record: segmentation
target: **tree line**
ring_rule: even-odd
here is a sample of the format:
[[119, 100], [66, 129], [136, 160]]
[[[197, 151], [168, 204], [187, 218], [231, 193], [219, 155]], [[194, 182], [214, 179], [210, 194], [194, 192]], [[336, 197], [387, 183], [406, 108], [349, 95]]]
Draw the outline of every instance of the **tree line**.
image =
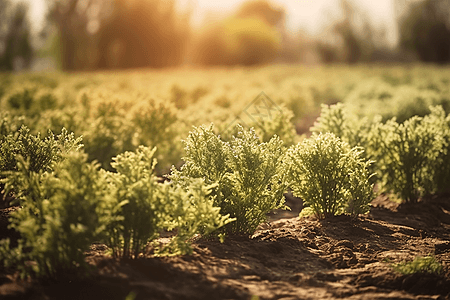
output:
[[[228, 16], [219, 18], [195, 31], [191, 25], [192, 9], [178, 10], [176, 0], [47, 0], [48, 10], [44, 28], [39, 37], [47, 39], [46, 48], [57, 60], [63, 70], [87, 70], [146, 67], [172, 67], [186, 63], [200, 65], [251, 65], [275, 62], [300, 62], [308, 53], [313, 53], [324, 63], [340, 62], [353, 63], [383, 60], [399, 60], [404, 57], [411, 57], [425, 62], [446, 63], [450, 62], [450, 0], [425, 0], [417, 1], [393, 0], [396, 10], [399, 40], [397, 49], [392, 49], [387, 45], [385, 32], [375, 28], [361, 9], [352, 0], [340, 0], [340, 17], [330, 25], [324, 38], [311, 38], [301, 32], [292, 33], [285, 29], [286, 11], [268, 0], [249, 0]], [[36, 53], [27, 4], [21, 2], [17, 3], [10, 0], [0, 0], [0, 70], [7, 71], [28, 67]]]

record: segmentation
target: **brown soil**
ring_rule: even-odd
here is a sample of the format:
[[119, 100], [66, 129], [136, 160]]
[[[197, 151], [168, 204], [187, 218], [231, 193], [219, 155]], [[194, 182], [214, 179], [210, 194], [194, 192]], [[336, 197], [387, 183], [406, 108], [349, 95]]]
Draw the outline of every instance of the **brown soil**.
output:
[[[373, 203], [371, 213], [355, 221], [344, 215], [321, 221], [310, 218], [295, 218], [301, 205], [291, 202], [294, 212], [271, 215], [272, 221], [262, 225], [251, 238], [237, 237], [228, 237], [224, 243], [201, 239], [194, 242], [194, 253], [189, 256], [161, 258], [150, 257], [120, 262], [105, 255], [106, 245], [93, 244], [85, 259], [97, 268], [88, 279], [41, 283], [30, 281], [19, 281], [10, 274], [0, 274], [0, 299], [122, 299], [135, 295], [135, 299], [450, 299], [450, 198], [431, 199], [415, 204], [399, 205], [379, 196]], [[400, 275], [390, 267], [390, 263], [410, 260], [432, 253], [445, 266], [441, 275], [418, 274], [412, 275]]]

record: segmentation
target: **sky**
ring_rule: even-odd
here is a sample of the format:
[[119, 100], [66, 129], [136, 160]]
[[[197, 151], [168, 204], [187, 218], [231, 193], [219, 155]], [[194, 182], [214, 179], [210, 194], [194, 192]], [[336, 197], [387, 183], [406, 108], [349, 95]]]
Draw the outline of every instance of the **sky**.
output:
[[[338, 0], [272, 0], [272, 2], [285, 8], [287, 13], [286, 23], [286, 27], [291, 30], [296, 30], [300, 28], [314, 35], [318, 34], [326, 23], [332, 17], [338, 6]], [[388, 30], [387, 38], [391, 43], [395, 42], [396, 36], [393, 0], [353, 0], [353, 2], [370, 15], [372, 23], [376, 26], [384, 25]], [[192, 19], [193, 25], [199, 25], [208, 13], [224, 14], [234, 11], [244, 0], [176, 0], [181, 7], [193, 6], [193, 14]], [[30, 15], [33, 21], [33, 26], [37, 31], [42, 23], [45, 10], [45, 0], [24, 0], [30, 4]]]

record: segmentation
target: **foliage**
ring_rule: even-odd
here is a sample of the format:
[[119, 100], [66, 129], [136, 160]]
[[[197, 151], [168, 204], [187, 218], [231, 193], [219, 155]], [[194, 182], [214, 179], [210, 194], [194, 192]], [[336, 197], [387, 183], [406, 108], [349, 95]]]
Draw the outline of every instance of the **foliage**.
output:
[[[75, 138], [73, 133], [69, 133], [63, 128], [59, 135], [54, 135], [50, 130], [46, 138], [41, 138], [40, 134], [34, 135], [30, 134], [30, 131], [24, 124], [16, 131], [17, 124], [9, 124], [8, 118], [4, 117], [2, 121], [0, 137], [0, 179], [8, 178], [11, 171], [17, 171], [17, 155], [22, 156], [28, 163], [29, 170], [32, 172], [48, 171], [52, 169], [54, 164], [62, 160], [63, 155], [73, 150], [77, 150], [82, 147], [81, 138]], [[4, 192], [6, 196], [11, 191], [7, 189], [3, 191], [3, 184], [0, 182], [0, 192]], [[19, 191], [14, 191], [17, 197], [20, 193]]]
[[[276, 135], [283, 141], [283, 147], [288, 147], [294, 144], [298, 137], [294, 125], [292, 121], [293, 115], [291, 111], [287, 109], [281, 109], [268, 116], [262, 113], [261, 116], [254, 115], [252, 120], [247, 124], [249, 128], [254, 128], [255, 132], [260, 139], [261, 142], [269, 142], [272, 137]], [[240, 129], [238, 126], [233, 127], [228, 123], [223, 123], [218, 126], [218, 130], [220, 137], [223, 141], [231, 141], [233, 137], [237, 135]], [[234, 126], [234, 123], [230, 124]]]
[[179, 129], [175, 126], [178, 120], [177, 111], [171, 104], [160, 100], [144, 98], [131, 109], [129, 114], [131, 119], [132, 129], [137, 137], [137, 145], [143, 145], [149, 147], [158, 147], [156, 154], [158, 158], [159, 167], [156, 171], [161, 174], [162, 172], [170, 170], [171, 165], [179, 160], [182, 152], [181, 143], [178, 143], [178, 133]]
[[422, 61], [428, 62], [445, 63], [450, 61], [450, 25], [448, 20], [450, 15], [449, 2], [446, 0], [424, 0], [410, 3], [406, 8], [405, 13], [399, 17], [398, 24], [399, 22], [400, 46], [405, 50], [412, 51], [417, 54]]
[[[188, 12], [181, 13], [177, 9], [174, 1], [146, 0], [124, 1], [120, 0], [92, 2], [86, 2], [79, 0], [55, 1], [51, 0], [49, 4], [50, 12], [50, 21], [55, 24], [58, 31], [56, 41], [62, 68], [68, 70], [102, 69], [175, 66], [181, 63], [190, 31]], [[92, 26], [92, 10], [96, 11], [95, 15], [97, 23]]]
[[281, 162], [283, 155], [282, 142], [276, 135], [268, 142], [261, 142], [253, 129], [246, 131], [240, 126], [237, 135], [229, 142], [224, 142], [214, 133], [211, 125], [208, 129], [202, 126], [193, 130], [184, 142], [186, 151], [185, 162], [180, 171], [173, 169], [170, 177], [175, 183], [184, 186], [193, 178], [203, 178], [206, 184], [218, 184], [213, 190], [214, 205], [220, 207], [222, 214], [229, 214], [235, 221], [226, 225], [222, 231], [232, 234], [252, 234], [258, 225], [266, 219], [266, 214], [273, 209], [285, 208], [283, 194], [286, 189], [284, 181], [284, 172], [281, 167]]
[[11, 172], [6, 183], [6, 188], [18, 191], [19, 198], [24, 206], [11, 214], [11, 227], [18, 231], [21, 236], [17, 248], [11, 248], [9, 239], [1, 241], [0, 254], [7, 267], [15, 266], [21, 272], [22, 276], [30, 276], [54, 278], [76, 273], [87, 266], [84, 260], [84, 251], [88, 250], [91, 243], [101, 236], [106, 224], [110, 221], [105, 204], [109, 201], [108, 192], [105, 188], [106, 183], [103, 175], [99, 172], [97, 163], [86, 164], [87, 156], [79, 152], [72, 152], [66, 155], [65, 159], [55, 166], [53, 172], [32, 171], [29, 162], [19, 156], [17, 163], [17, 172]]
[[450, 115], [447, 115], [442, 108], [443, 107], [432, 107], [430, 115], [425, 117], [423, 121], [427, 127], [432, 127], [436, 134], [435, 138], [442, 138], [439, 153], [433, 161], [433, 166], [428, 169], [433, 173], [432, 177], [433, 187], [428, 193], [446, 193], [450, 192], [449, 182], [450, 182], [450, 160]]
[[112, 158], [117, 155], [125, 151], [133, 150], [132, 137], [133, 139], [133, 128], [129, 121], [119, 116], [109, 115], [96, 118], [90, 125], [86, 131], [84, 137], [85, 150], [89, 155], [89, 160], [92, 161], [97, 160], [105, 170], [112, 170], [110, 164]]
[[257, 17], [272, 26], [277, 26], [282, 24], [285, 18], [286, 13], [283, 8], [275, 7], [270, 1], [264, 0], [252, 0], [243, 3], [236, 13], [236, 16], [242, 18], [253, 17]]
[[156, 163], [154, 156], [156, 150], [141, 146], [134, 152], [126, 152], [114, 158], [112, 165], [117, 172], [108, 174], [108, 180], [113, 192], [117, 209], [113, 213], [117, 221], [108, 225], [108, 244], [112, 247], [114, 256], [129, 258], [133, 257], [137, 258], [145, 249], [147, 243], [157, 238], [162, 230], [178, 231], [169, 244], [157, 250], [157, 255], [166, 255], [185, 254], [192, 251], [189, 241], [198, 233], [208, 234], [231, 221], [227, 216], [221, 216], [217, 207], [213, 207], [213, 202], [209, 195], [212, 186], [205, 186], [201, 180], [189, 182], [186, 190], [167, 184], [160, 184], [153, 173]]
[[394, 270], [404, 275], [408, 275], [412, 274], [421, 273], [440, 274], [442, 272], [443, 268], [442, 264], [433, 256], [427, 256], [423, 257], [417, 256], [413, 261], [407, 262], [403, 262], [390, 265]]
[[223, 29], [223, 34], [225, 38], [226, 51], [225, 58], [225, 64], [233, 65], [235, 64], [250, 65], [266, 63], [272, 61], [280, 48], [280, 38], [275, 28], [271, 27], [262, 20], [258, 18], [248, 18], [231, 18], [225, 21]]
[[286, 160], [284, 164], [288, 174], [288, 181], [295, 195], [302, 198], [305, 205], [310, 207], [319, 218], [324, 218], [347, 212], [356, 217], [359, 213], [367, 213], [373, 197], [373, 185], [369, 183], [370, 175], [368, 168], [372, 162], [361, 158], [362, 150], [356, 147], [352, 148], [347, 144], [331, 133], [320, 133], [288, 149]]
[[321, 115], [311, 131], [316, 132], [332, 132], [352, 146], [363, 146], [366, 150], [364, 156], [376, 162], [369, 168], [377, 173], [376, 179], [380, 184], [381, 191], [393, 192], [406, 202], [415, 202], [421, 197], [435, 193], [440, 193], [448, 191], [448, 180], [450, 176], [448, 165], [448, 147], [450, 139], [450, 119], [441, 107], [429, 107], [431, 113], [422, 117], [414, 116], [399, 124], [394, 118], [383, 123], [380, 116], [375, 117], [371, 123], [365, 118], [359, 119], [348, 111], [348, 106], [344, 104], [339, 104], [329, 107], [323, 106]]
[[254, 125], [255, 130], [257, 134], [261, 139], [262, 142], [269, 142], [272, 137], [276, 135], [282, 140], [285, 147], [288, 147], [294, 144], [297, 138], [295, 128], [292, 122], [293, 113], [285, 108], [282, 112], [274, 114], [271, 118], [261, 118], [258, 123]]
[[273, 7], [268, 1], [248, 1], [241, 6], [236, 13], [205, 31], [200, 37], [195, 48], [195, 55], [194, 62], [202, 64], [217, 65], [251, 65], [268, 63], [274, 60], [281, 47], [281, 36], [277, 26], [283, 23], [285, 15], [284, 10]]
[[0, 151], [1, 155], [0, 166], [0, 172], [16, 170], [16, 156], [20, 155], [29, 160], [29, 166], [31, 171], [35, 172], [39, 172], [40, 170], [47, 171], [51, 169], [53, 163], [59, 161], [64, 153], [81, 148], [81, 138], [75, 138], [73, 133], [69, 133], [64, 128], [60, 135], [54, 135], [51, 131], [46, 138], [41, 138], [40, 134], [34, 135], [30, 134], [30, 130], [23, 124], [18, 131], [10, 133], [2, 137], [0, 144]]
[[[31, 35], [31, 27], [28, 21], [28, 6], [24, 3], [13, 3], [13, 1], [7, 0], [0, 0], [0, 71], [10, 71], [17, 69], [28, 67], [31, 61], [34, 50], [32, 46]], [[21, 65], [17, 65], [17, 60], [21, 60]]]
[[352, 114], [362, 117], [367, 117], [372, 118], [377, 115], [381, 116], [383, 123], [395, 117], [398, 122], [402, 123], [411, 117], [417, 115], [422, 117], [430, 113], [430, 106], [442, 105], [446, 107], [448, 113], [448, 96], [441, 92], [447, 88], [441, 87], [441, 83], [419, 83], [395, 86], [392, 82], [388, 83], [383, 80], [378, 78], [366, 80], [356, 87], [344, 100], [348, 111]]
[[433, 122], [429, 122], [433, 118], [438, 116], [432, 115], [433, 116], [423, 118], [416, 116], [409, 119], [402, 124], [399, 124], [393, 119], [384, 124], [376, 124], [374, 128], [374, 136], [378, 137], [377, 144], [380, 146], [374, 154], [381, 178], [383, 189], [396, 193], [404, 200], [408, 202], [415, 202], [422, 196], [432, 193], [435, 186], [433, 182], [435, 169], [438, 165], [438, 158], [443, 150], [443, 145], [444, 137], [441, 128], [434, 126]]
[[148, 240], [154, 239], [157, 235], [164, 217], [167, 203], [161, 201], [165, 200], [158, 197], [157, 184], [157, 180], [153, 174], [153, 170], [156, 162], [153, 158], [154, 150], [147, 148], [141, 147], [135, 152], [126, 152], [114, 158], [111, 164], [117, 173], [108, 173], [109, 182], [114, 188], [114, 192], [117, 205], [121, 207], [116, 213], [120, 216], [120, 220], [118, 224], [111, 224], [109, 235], [110, 239], [109, 243], [113, 250], [115, 256], [124, 257], [138, 256], [142, 251]]
[[[229, 217], [229, 214], [225, 215], [220, 214], [221, 208], [214, 206], [214, 200], [210, 193], [216, 188], [216, 184], [206, 185], [202, 179], [193, 179], [188, 185], [186, 189], [176, 185], [164, 184], [161, 186], [162, 197], [171, 202], [166, 204], [170, 208], [168, 221], [164, 223], [164, 229], [177, 232], [176, 234], [167, 245], [157, 247], [156, 255], [180, 255], [192, 253], [191, 241], [196, 235], [201, 234], [210, 238], [215, 231], [226, 225], [235, 221], [235, 219]], [[219, 233], [218, 236], [223, 243], [224, 235]]]
[[327, 132], [333, 133], [336, 136], [347, 143], [352, 146], [358, 146], [366, 148], [369, 145], [370, 133], [372, 123], [365, 119], [358, 119], [356, 116], [349, 113], [346, 105], [342, 103], [338, 103], [330, 106], [323, 104], [320, 116], [311, 128], [310, 131], [314, 133]]

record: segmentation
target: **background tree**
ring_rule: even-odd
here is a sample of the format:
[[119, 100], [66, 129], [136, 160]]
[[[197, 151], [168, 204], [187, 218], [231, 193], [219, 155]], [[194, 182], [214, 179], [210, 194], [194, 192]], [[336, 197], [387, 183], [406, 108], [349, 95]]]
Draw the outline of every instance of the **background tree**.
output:
[[269, 2], [265, 0], [257, 0], [244, 3], [233, 15], [203, 30], [193, 50], [194, 56], [194, 63], [209, 65], [251, 65], [267, 63], [273, 61], [277, 56], [281, 48], [285, 19], [285, 13], [284, 9], [275, 7]]
[[66, 70], [89, 69], [152, 67], [174, 66], [182, 62], [185, 47], [189, 37], [190, 25], [189, 27], [190, 14], [177, 12], [174, 1], [152, 0], [51, 0], [50, 19], [56, 26], [62, 68]]
[[27, 16], [28, 6], [22, 2], [14, 4], [7, 0], [0, 0], [0, 71], [11, 71], [17, 68], [25, 68], [30, 65], [33, 54], [33, 48], [31, 42], [30, 26]]
[[176, 12], [175, 1], [145, 0], [137, 0], [133, 1], [115, 0], [115, 6], [112, 14], [102, 24], [99, 31], [99, 49], [105, 50], [100, 53], [99, 68], [123, 67], [140, 67], [144, 66], [161, 67], [178, 65], [182, 62], [185, 49], [190, 33], [190, 14], [186, 12], [182, 14]]
[[396, 5], [398, 17], [399, 31], [399, 39], [400, 47], [404, 50], [416, 53], [420, 60], [427, 62], [446, 63], [450, 61], [450, 0], [432, 0], [418, 1], [405, 3], [401, 0], [397, 0]]
[[341, 16], [330, 25], [327, 34], [327, 38], [318, 40], [316, 46], [316, 50], [322, 61], [326, 63], [340, 61], [351, 64], [359, 62], [366, 62], [376, 60], [381, 57], [387, 58], [394, 55], [387, 45], [386, 36], [383, 34], [384, 30], [376, 28], [372, 24], [368, 15], [351, 0], [340, 0], [340, 6]]

